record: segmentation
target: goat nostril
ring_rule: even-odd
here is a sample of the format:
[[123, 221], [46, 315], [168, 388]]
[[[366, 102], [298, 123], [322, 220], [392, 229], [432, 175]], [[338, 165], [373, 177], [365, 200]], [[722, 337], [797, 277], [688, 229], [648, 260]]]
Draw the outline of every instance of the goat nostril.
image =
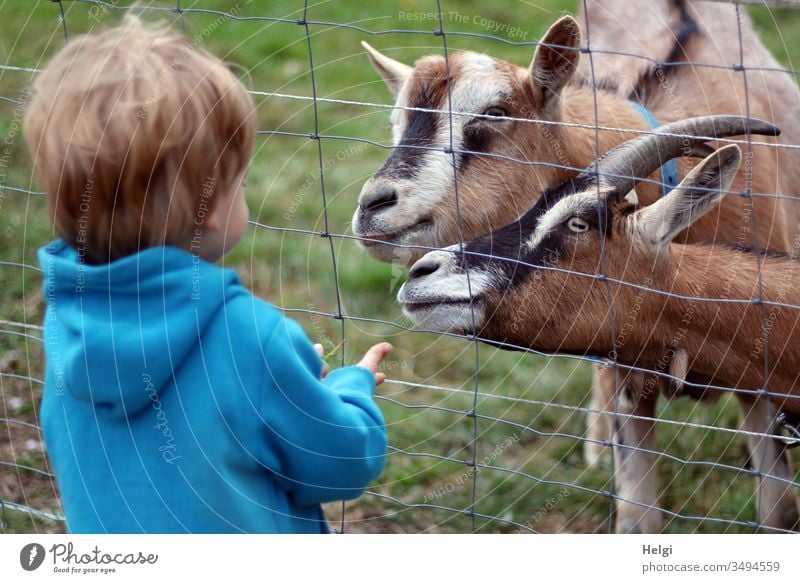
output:
[[373, 192], [360, 203], [362, 210], [367, 211], [374, 211], [380, 208], [392, 206], [396, 203], [398, 199], [396, 191], [392, 186], [384, 186]]
[[428, 259], [426, 260], [421, 260], [415, 264], [409, 272], [409, 279], [413, 279], [423, 277], [431, 274], [437, 271], [441, 264], [436, 260]]

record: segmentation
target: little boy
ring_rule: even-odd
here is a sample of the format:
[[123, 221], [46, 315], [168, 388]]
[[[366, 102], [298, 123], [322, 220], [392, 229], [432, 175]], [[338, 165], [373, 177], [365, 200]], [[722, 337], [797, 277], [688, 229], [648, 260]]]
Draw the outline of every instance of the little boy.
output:
[[121, 533], [238, 532], [327, 533], [320, 502], [356, 498], [382, 470], [387, 446], [384, 420], [371, 395], [384, 377], [375, 370], [392, 347], [384, 342], [370, 349], [358, 366], [344, 367], [324, 377], [322, 359], [298, 324], [244, 288], [233, 271], [213, 265], [239, 242], [249, 218], [242, 183], [254, 146], [257, 120], [249, 93], [220, 60], [165, 29], [147, 27], [131, 16], [117, 29], [72, 40], [38, 76], [24, 124], [37, 176], [48, 194], [58, 240], [38, 250], [44, 275], [46, 372], [41, 418], [46, 446], [59, 485], [69, 533]]

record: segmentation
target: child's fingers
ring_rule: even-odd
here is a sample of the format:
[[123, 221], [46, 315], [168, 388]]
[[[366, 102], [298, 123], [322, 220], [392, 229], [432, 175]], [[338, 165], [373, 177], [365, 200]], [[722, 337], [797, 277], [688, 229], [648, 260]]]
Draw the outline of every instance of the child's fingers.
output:
[[321, 379], [325, 379], [328, 375], [330, 371], [328, 364], [324, 360], [325, 353], [323, 345], [319, 343], [315, 343], [314, 347], [319, 356], [323, 359], [323, 367], [321, 375]]
[[373, 372], [377, 372], [378, 367], [382, 361], [392, 349], [392, 345], [386, 342], [383, 342], [370, 348], [366, 353], [358, 365], [367, 368]]
[[380, 385], [386, 380], [387, 376], [383, 373], [377, 372], [379, 373], [375, 373], [375, 377], [376, 385]]

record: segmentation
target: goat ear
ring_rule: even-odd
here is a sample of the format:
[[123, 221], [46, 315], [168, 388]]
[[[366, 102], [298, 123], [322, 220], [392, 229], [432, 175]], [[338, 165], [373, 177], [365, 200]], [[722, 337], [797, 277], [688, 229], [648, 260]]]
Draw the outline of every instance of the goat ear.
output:
[[565, 16], [553, 24], [541, 40], [535, 52], [530, 68], [531, 80], [535, 94], [539, 97], [542, 109], [546, 110], [558, 105], [560, 92], [576, 71], [580, 57], [580, 29], [576, 20], [570, 16]]
[[670, 193], [637, 213], [639, 231], [659, 245], [669, 243], [674, 237], [716, 206], [726, 191], [730, 188], [741, 163], [741, 150], [734, 144], [719, 149], [705, 159], [685, 177], [683, 181]]
[[361, 44], [366, 49], [368, 57], [375, 68], [384, 80], [393, 95], [397, 95], [404, 82], [412, 75], [413, 68], [389, 57], [381, 53], [366, 42], [362, 40]]

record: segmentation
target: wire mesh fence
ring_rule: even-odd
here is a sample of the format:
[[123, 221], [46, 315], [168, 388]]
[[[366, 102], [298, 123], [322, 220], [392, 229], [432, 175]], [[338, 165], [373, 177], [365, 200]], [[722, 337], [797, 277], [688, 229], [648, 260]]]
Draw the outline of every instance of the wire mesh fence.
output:
[[[704, 61], [700, 50], [654, 56], [647, 50], [622, 50], [609, 43], [595, 20], [584, 21], [579, 49], [539, 41], [529, 30], [545, 30], [564, 9], [594, 15], [604, 2], [553, 2], [525, 17], [477, 3], [468, 10], [434, 2], [373, 12], [339, 3], [230, 1], [221, 9], [200, 1], [129, 3], [95, 0], [60, 0], [23, 10], [10, 23], [46, 22], [47, 35], [28, 53], [11, 50], [0, 70], [2, 119], [6, 148], [0, 158], [0, 223], [4, 245], [0, 268], [8, 296], [0, 304], [0, 384], [3, 388], [0, 500], [0, 522], [6, 532], [63, 529], [55, 481], [43, 450], [36, 411], [43, 384], [41, 272], [32, 253], [54, 235], [46, 221], [46, 196], [33, 182], [20, 139], [22, 112], [29, 97], [27, 87], [48, 56], [73, 35], [107, 26], [128, 11], [173, 20], [193, 41], [247, 67], [246, 77], [259, 109], [259, 145], [251, 174], [259, 194], [250, 193], [252, 237], [227, 262], [240, 270], [246, 283], [293, 317], [343, 365], [351, 364], [358, 348], [370, 337], [391, 337], [399, 347], [397, 360], [387, 363], [387, 382], [378, 397], [388, 417], [391, 446], [385, 475], [358, 501], [327, 506], [326, 514], [338, 532], [612, 532], [628, 514], [659, 525], [672, 532], [788, 532], [794, 527], [764, 519], [765, 481], [792, 491], [798, 484], [796, 474], [767, 458], [769, 447], [743, 449], [745, 441], [774, 444], [782, 460], [788, 431], [778, 424], [780, 407], [757, 408], [758, 421], [740, 427], [733, 396], [751, 397], [760, 405], [786, 395], [771, 388], [768, 343], [776, 309], [798, 309], [788, 297], [764, 297], [761, 272], [769, 227], [748, 214], [746, 244], [753, 246], [759, 285], [752, 297], [699, 297], [615, 277], [606, 271], [603, 257], [595, 273], [509, 258], [506, 262], [606, 285], [611, 321], [623, 329], [632, 311], [615, 311], [614, 285], [695, 305], [753, 305], [760, 311], [764, 381], [760, 386], [736, 386], [677, 377], [668, 370], [621, 363], [614, 351], [606, 355], [558, 354], [505, 340], [415, 326], [401, 316], [392, 298], [406, 277], [405, 251], [417, 256], [443, 246], [389, 241], [352, 232], [349, 222], [361, 184], [394, 152], [406, 150], [410, 156], [445, 155], [442, 180], [452, 184], [450, 213], [457, 227], [454, 241], [463, 250], [475, 202], [462, 174], [464, 156], [566, 178], [587, 168], [574, 155], [563, 159], [530, 156], [520, 147], [510, 154], [465, 147], [461, 120], [489, 117], [539, 131], [570, 129], [585, 132], [592, 160], [607, 151], [610, 133], [620, 141], [656, 131], [623, 125], [625, 116], [603, 124], [609, 92], [607, 64], [613, 59], [647, 71], [690, 70], [701, 80], [718, 72], [738, 78], [739, 110], [714, 112], [763, 118], [764, 78], [797, 77], [790, 58], [800, 47], [783, 44], [785, 65], [748, 61], [750, 44], [759, 42], [740, 3], [718, 3], [731, 20], [733, 36], [711, 39], [737, 58], [728, 63]], [[464, 73], [456, 50], [471, 49], [519, 61], [541, 46], [580, 52], [590, 120], [569, 120], [530, 115], [483, 115], [454, 106], [454, 81], [449, 81], [438, 107], [380, 101], [382, 86], [357, 45], [362, 39], [399, 39], [396, 59], [432, 54], [441, 56], [446, 80]], [[611, 370], [618, 385], [623, 375], [637, 372], [682, 382], [689, 389], [718, 392], [724, 397], [710, 407], [685, 398], [643, 408], [630, 405], [620, 389], [605, 406], [591, 398], [591, 364]], [[428, 113], [443, 120], [444, 143], [388, 141], [388, 114]], [[738, 136], [715, 139], [718, 144], [737, 143], [751, 160], [754, 150], [772, 152], [786, 166], [800, 147], [791, 141]], [[796, 184], [778, 182], [790, 191], [753, 188], [751, 180], [744, 190], [729, 191], [751, 210], [762, 201], [795, 205]], [[359, 241], [394, 249], [396, 261], [382, 264], [358, 251]], [[772, 11], [762, 7], [757, 33], [781, 36], [781, 28]], [[610, 421], [612, 431], [587, 434], [586, 417]], [[783, 27], [800, 26], [800, 10], [780, 12]], [[686, 3], [668, 1], [663, 18], [684, 12]], [[659, 95], [638, 95], [648, 106], [670, 92], [662, 81]], [[598, 458], [587, 463], [582, 449], [592, 445]], [[796, 242], [797, 219], [786, 230]], [[713, 87], [702, 98], [713, 108]], [[612, 324], [611, 345], [622, 331]], [[641, 424], [632, 441], [624, 435]], [[511, 188], [493, 196], [514, 196]], [[660, 185], [664, 177], [641, 182]], [[778, 250], [798, 254], [794, 246]]]

